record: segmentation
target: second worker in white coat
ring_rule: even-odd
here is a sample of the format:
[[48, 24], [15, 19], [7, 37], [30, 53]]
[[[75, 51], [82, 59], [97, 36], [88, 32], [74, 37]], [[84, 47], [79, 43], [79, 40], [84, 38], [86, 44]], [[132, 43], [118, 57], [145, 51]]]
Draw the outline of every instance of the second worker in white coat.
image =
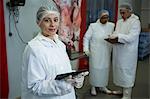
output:
[[139, 36], [141, 28], [140, 23], [139, 17], [135, 15], [132, 11], [132, 7], [130, 4], [126, 3], [120, 5], [120, 14], [122, 18], [123, 19], [118, 20], [116, 26], [115, 32], [109, 37], [112, 39], [116, 39], [116, 42], [119, 42], [124, 44], [120, 44], [113, 42], [113, 79], [114, 84], [123, 88], [123, 95], [122, 99], [131, 99], [132, 89], [134, 86], [135, 81], [137, 64], [138, 52], [138, 48]]
[[109, 12], [106, 10], [101, 10], [100, 15], [99, 13], [99, 18], [96, 23], [91, 23], [86, 33], [85, 34], [83, 44], [84, 48], [83, 49], [87, 56], [88, 54], [89, 58], [89, 67], [90, 75], [89, 73], [90, 81], [91, 86], [92, 84], [91, 93], [93, 95], [97, 95], [96, 88], [94, 87], [99, 87], [101, 91], [105, 92], [105, 93], [109, 94], [112, 92], [105, 87], [108, 85], [109, 71], [110, 62], [111, 54], [111, 43], [110, 45], [107, 41], [103, 40], [108, 37], [108, 35], [112, 34], [114, 30], [114, 24], [110, 22], [108, 22], [109, 16]]

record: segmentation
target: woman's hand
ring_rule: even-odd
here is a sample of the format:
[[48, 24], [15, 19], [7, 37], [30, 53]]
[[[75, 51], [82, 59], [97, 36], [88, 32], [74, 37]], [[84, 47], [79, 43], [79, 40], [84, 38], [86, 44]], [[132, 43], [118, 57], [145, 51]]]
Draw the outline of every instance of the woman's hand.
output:
[[75, 81], [76, 81], [74, 86], [77, 88], [81, 88], [83, 86], [84, 82], [85, 75], [86, 76], [90, 73], [88, 71], [86, 72], [80, 73], [80, 74], [74, 77]]

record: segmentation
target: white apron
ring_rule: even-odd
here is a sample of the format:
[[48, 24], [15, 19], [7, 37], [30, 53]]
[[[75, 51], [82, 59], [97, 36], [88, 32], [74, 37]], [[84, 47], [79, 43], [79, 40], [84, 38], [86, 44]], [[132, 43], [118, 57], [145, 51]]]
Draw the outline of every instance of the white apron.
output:
[[91, 85], [99, 87], [102, 87], [107, 86], [108, 82], [109, 69], [111, 53], [111, 44], [104, 40], [104, 39], [108, 37], [108, 35], [112, 34], [112, 33], [114, 29], [114, 24], [109, 22], [108, 22], [104, 25], [99, 22], [95, 22], [97, 23], [91, 23], [84, 37], [84, 50], [89, 50], [90, 54], [89, 59], [89, 67], [90, 75], [89, 73], [90, 79], [90, 81]]
[[137, 64], [138, 46], [139, 38], [140, 28], [141, 30], [139, 18], [133, 14], [132, 14], [130, 18], [129, 18], [125, 21], [122, 20], [122, 19], [117, 22], [117, 24], [115, 32], [114, 32], [118, 37], [119, 42], [125, 43], [123, 44], [114, 44], [113, 47], [113, 80], [116, 85], [123, 87], [132, 87], [134, 85], [136, 70]]

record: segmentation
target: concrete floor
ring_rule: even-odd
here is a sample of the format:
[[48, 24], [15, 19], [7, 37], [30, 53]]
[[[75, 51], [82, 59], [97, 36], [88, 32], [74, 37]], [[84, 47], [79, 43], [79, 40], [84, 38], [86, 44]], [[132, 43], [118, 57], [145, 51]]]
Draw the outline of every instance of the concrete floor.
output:
[[[144, 60], [138, 61], [138, 65], [137, 69], [136, 78], [135, 85], [133, 89], [132, 95], [132, 99], [150, 99], [150, 91], [149, 93], [150, 86], [149, 81], [150, 65], [150, 57], [145, 58]], [[90, 89], [91, 87], [88, 80], [88, 75], [85, 80], [84, 86], [80, 89], [76, 89], [76, 91], [77, 99], [121, 99], [122, 96], [110, 95], [105, 94], [100, 92], [98, 92], [97, 96], [91, 96], [90, 93]], [[110, 77], [109, 84], [108, 88], [113, 90], [117, 90], [120, 89], [120, 90], [122, 89], [118, 87], [113, 84], [112, 79], [112, 71], [110, 71]]]

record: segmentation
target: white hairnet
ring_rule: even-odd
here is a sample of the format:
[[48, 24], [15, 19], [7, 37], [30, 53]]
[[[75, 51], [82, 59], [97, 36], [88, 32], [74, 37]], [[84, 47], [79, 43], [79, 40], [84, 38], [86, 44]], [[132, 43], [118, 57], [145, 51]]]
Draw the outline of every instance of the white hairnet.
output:
[[50, 14], [54, 14], [58, 16], [59, 17], [60, 17], [60, 13], [58, 8], [54, 2], [52, 1], [54, 0], [49, 0], [39, 8], [37, 12], [36, 19], [37, 23], [40, 24], [44, 17], [45, 17]]
[[102, 9], [99, 13], [100, 18], [105, 15], [108, 15], [109, 17], [109, 12], [108, 11], [103, 9], [103, 11]]
[[120, 5], [120, 9], [127, 9], [132, 12], [133, 11], [132, 6], [128, 3], [124, 3]]

